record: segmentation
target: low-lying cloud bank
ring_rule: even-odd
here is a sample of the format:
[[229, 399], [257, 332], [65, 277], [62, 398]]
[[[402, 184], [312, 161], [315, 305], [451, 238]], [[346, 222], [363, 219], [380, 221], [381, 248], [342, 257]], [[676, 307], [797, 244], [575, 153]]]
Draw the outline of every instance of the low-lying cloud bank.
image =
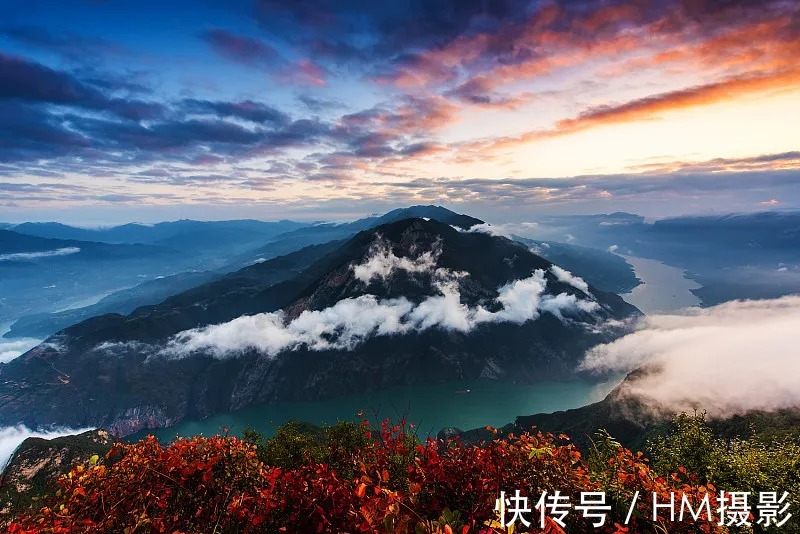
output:
[[642, 320], [637, 331], [608, 344], [598, 346], [588, 353], [582, 365], [582, 369], [598, 371], [630, 371], [643, 365], [650, 372], [639, 378], [627, 381], [625, 393], [643, 399], [654, 407], [674, 410], [706, 409], [713, 417], [725, 417], [749, 411], [800, 407], [800, 352], [798, 348], [798, 326], [800, 322], [800, 296], [788, 296], [779, 299], [731, 302], [705, 309], [691, 308], [680, 314], [651, 316]]
[[547, 283], [544, 270], [536, 270], [530, 277], [514, 281], [500, 287], [493, 306], [469, 306], [461, 302], [459, 281], [468, 274], [437, 267], [438, 252], [423, 252], [415, 258], [399, 258], [378, 242], [367, 260], [351, 267], [356, 278], [367, 284], [376, 277], [386, 280], [397, 269], [413, 274], [430, 276], [437, 293], [416, 303], [404, 298], [380, 299], [370, 294], [344, 299], [323, 310], [306, 310], [293, 320], [288, 320], [282, 311], [240, 317], [229, 322], [185, 331], [175, 335], [161, 352], [162, 356], [181, 357], [197, 352], [205, 352], [219, 358], [231, 357], [251, 349], [272, 356], [284, 351], [305, 347], [311, 350], [351, 350], [370, 337], [420, 332], [435, 328], [466, 333], [482, 324], [508, 322], [520, 324], [537, 318], [543, 313], [549, 313], [564, 321], [566, 316], [596, 311], [599, 306], [596, 302], [564, 293], [552, 295], [546, 293]]
[[16, 449], [23, 441], [29, 437], [40, 437], [46, 439], [50, 439], [62, 436], [82, 433], [93, 429], [89, 428], [77, 429], [59, 428], [43, 431], [34, 431], [22, 425], [11, 427], [0, 427], [0, 470], [4, 467], [9, 459]]
[[78, 247], [65, 247], [48, 251], [32, 252], [18, 253], [0, 254], [0, 261], [24, 261], [50, 257], [69, 255], [79, 253], [81, 249]]

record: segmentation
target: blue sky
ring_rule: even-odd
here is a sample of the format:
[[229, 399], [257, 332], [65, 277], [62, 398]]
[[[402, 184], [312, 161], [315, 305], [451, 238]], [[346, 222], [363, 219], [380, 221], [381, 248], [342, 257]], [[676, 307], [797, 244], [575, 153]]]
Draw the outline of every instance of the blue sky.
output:
[[0, 8], [0, 221], [57, 220], [90, 224], [182, 218], [352, 218], [406, 204], [436, 203], [496, 220], [527, 219], [531, 213], [595, 213], [622, 210], [652, 215], [798, 208], [800, 204], [800, 135], [794, 125], [800, 121], [800, 7], [786, 0], [651, 0], [590, 2], [586, 0], [451, 0], [391, 2], [304, 0], [289, 3], [272, 0], [135, 2], [114, 0], [8, 1]]

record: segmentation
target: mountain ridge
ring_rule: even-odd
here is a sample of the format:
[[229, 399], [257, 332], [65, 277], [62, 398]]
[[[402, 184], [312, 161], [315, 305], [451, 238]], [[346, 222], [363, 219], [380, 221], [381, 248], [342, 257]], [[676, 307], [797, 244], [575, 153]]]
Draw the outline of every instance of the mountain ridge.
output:
[[[250, 317], [236, 308], [235, 326], [259, 320], [272, 324], [278, 334], [301, 334], [302, 344], [288, 345], [280, 357], [267, 356], [250, 346], [232, 355], [219, 356], [211, 346], [189, 351], [195, 338], [233, 327], [228, 322], [206, 327], [196, 321], [167, 328], [165, 318], [144, 323], [128, 332], [115, 330], [153, 312], [144, 308], [128, 317], [102, 316], [66, 329], [14, 361], [0, 367], [2, 423], [23, 421], [31, 427], [47, 424], [106, 427], [119, 436], [145, 428], [167, 426], [182, 419], [229, 411], [260, 403], [329, 397], [364, 388], [382, 388], [405, 383], [487, 375], [533, 381], [554, 376], [570, 376], [581, 352], [595, 343], [614, 338], [619, 332], [596, 330], [600, 317], [622, 319], [637, 311], [617, 296], [586, 287], [587, 293], [556, 278], [551, 264], [514, 241], [479, 233], [459, 231], [442, 222], [408, 218], [358, 234], [296, 275], [256, 292]], [[331, 333], [318, 336], [295, 321], [338, 315], [344, 307], [368, 304], [399, 315], [406, 335], [377, 335], [374, 329], [351, 350], [333, 345], [321, 351], [313, 349], [313, 343], [322, 344], [352, 334], [352, 323], [334, 321]], [[522, 275], [529, 275], [526, 284], [538, 289], [542, 310], [526, 309], [537, 318], [528, 321], [513, 315], [499, 296], [498, 287], [511, 294]], [[362, 287], [356, 284], [355, 269], [377, 258], [419, 271], [399, 271], [384, 286], [374, 280]], [[455, 308], [469, 324], [460, 330], [433, 313], [436, 306], [459, 301], [462, 295], [465, 301]], [[188, 347], [186, 355], [157, 357], [175, 343]], [[375, 256], [375, 242], [387, 239], [391, 253]], [[471, 271], [467, 277], [439, 281], [440, 269], [447, 277], [465, 268]], [[287, 310], [282, 324], [273, 324], [279, 309]], [[413, 284], [418, 294], [399, 300]], [[257, 328], [250, 331], [258, 343], [264, 342]], [[581, 300], [599, 315], [581, 311]], [[268, 261], [247, 269], [269, 269]], [[443, 249], [432, 263], [436, 246]], [[545, 286], [560, 296], [543, 293]], [[174, 337], [176, 328], [185, 338]], [[457, 285], [458, 299], [452, 299]]]

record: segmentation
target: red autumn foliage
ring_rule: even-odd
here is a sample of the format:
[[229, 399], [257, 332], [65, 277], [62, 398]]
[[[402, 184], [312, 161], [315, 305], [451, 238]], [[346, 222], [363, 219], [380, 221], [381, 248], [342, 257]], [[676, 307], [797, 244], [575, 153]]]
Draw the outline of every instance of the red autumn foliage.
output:
[[[713, 522], [669, 522], [665, 516], [653, 521], [649, 498], [655, 491], [660, 501], [668, 501], [670, 492], [684, 493], [695, 503], [708, 491], [713, 499], [714, 488], [696, 485], [681, 472], [667, 479], [656, 476], [641, 455], [619, 447], [603, 460], [605, 467], [599, 472], [589, 469], [574, 445], [560, 443], [552, 435], [532, 434], [502, 438], [484, 446], [465, 446], [457, 441], [446, 443], [429, 440], [421, 444], [406, 434], [404, 425], [391, 426], [385, 423], [378, 433], [370, 433], [366, 445], [355, 450], [337, 450], [335, 463], [352, 476], [340, 476], [329, 464], [308, 460], [288, 470], [260, 462], [255, 445], [233, 437], [181, 439], [165, 447], [151, 436], [135, 444], [117, 444], [108, 456], [117, 459], [104, 465], [78, 466], [58, 481], [59, 491], [47, 506], [19, 517], [6, 528], [12, 533], [143, 532], [249, 532], [482, 533], [505, 532], [498, 522], [494, 506], [501, 491], [512, 492], [518, 489], [534, 503], [544, 490], [551, 494], [557, 490], [577, 504], [580, 492], [606, 491], [612, 506], [612, 521], [598, 529], [574, 510], [567, 519], [566, 532], [663, 532], [725, 532]], [[542, 530], [534, 513], [530, 532], [565, 532], [550, 517]], [[622, 525], [636, 491], [647, 497], [640, 498], [629, 524]]]

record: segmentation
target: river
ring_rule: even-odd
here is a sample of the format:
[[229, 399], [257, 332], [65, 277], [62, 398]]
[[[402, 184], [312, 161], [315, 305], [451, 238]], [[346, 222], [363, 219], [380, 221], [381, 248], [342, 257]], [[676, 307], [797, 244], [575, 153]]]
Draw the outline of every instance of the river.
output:
[[209, 435], [219, 433], [221, 428], [228, 428], [232, 434], [238, 435], [245, 426], [249, 426], [268, 435], [272, 434], [276, 426], [293, 419], [322, 425], [335, 423], [339, 420], [358, 420], [357, 413], [362, 410], [373, 419], [391, 418], [396, 421], [405, 416], [408, 421], [416, 424], [421, 435], [435, 434], [444, 427], [457, 427], [465, 430], [489, 425], [498, 427], [513, 421], [516, 416], [576, 408], [600, 400], [621, 381], [622, 376], [615, 376], [601, 383], [579, 380], [564, 383], [544, 382], [532, 385], [510, 384], [490, 380], [398, 387], [375, 393], [350, 395], [326, 400], [309, 402], [280, 403], [249, 408], [233, 413], [216, 415], [200, 421], [187, 421], [166, 429], [156, 430], [155, 435], [163, 440], [170, 440], [176, 436]]
[[700, 305], [701, 301], [690, 290], [702, 287], [692, 279], [686, 277], [686, 273], [683, 269], [667, 265], [657, 260], [627, 256], [622, 257], [633, 266], [636, 276], [644, 282], [628, 293], [621, 295], [623, 299], [637, 307], [646, 314], [671, 312], [687, 307]]

